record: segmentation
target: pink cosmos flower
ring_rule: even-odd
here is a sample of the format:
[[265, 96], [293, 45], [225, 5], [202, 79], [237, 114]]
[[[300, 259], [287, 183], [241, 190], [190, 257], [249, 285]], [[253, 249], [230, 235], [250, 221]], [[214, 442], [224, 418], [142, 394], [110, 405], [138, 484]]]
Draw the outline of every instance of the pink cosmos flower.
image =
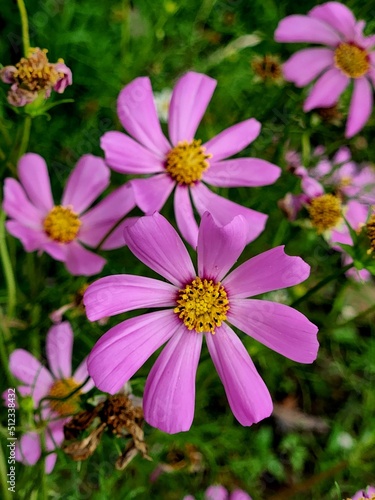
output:
[[[88, 250], [83, 246], [96, 247], [119, 220], [127, 214], [135, 205], [130, 184], [126, 184], [113, 192], [91, 209], [87, 210], [92, 203], [109, 185], [110, 171], [101, 158], [86, 154], [80, 159], [69, 177], [63, 193], [61, 205], [54, 205], [47, 167], [43, 158], [37, 154], [29, 153], [21, 157], [18, 166], [19, 182], [11, 178], [5, 180], [3, 209], [11, 219], [6, 222], [7, 231], [20, 240], [28, 253], [36, 250], [48, 252], [54, 259], [64, 262], [69, 272], [74, 275], [92, 275], [100, 272], [106, 262], [104, 258]], [[107, 250], [124, 246], [121, 224], [105, 241], [101, 248]]]
[[283, 65], [284, 78], [299, 87], [304, 87], [318, 78], [304, 104], [304, 112], [320, 107], [325, 108], [335, 105], [346, 88], [353, 80], [353, 93], [349, 109], [345, 136], [350, 138], [360, 131], [369, 119], [373, 106], [373, 86], [375, 82], [375, 53], [372, 49], [375, 44], [375, 36], [367, 37], [363, 35], [364, 21], [357, 21], [347, 6], [337, 2], [328, 2], [313, 8], [307, 15], [292, 15], [285, 18], [280, 22], [275, 33], [275, 40], [279, 42], [296, 43], [304, 42], [324, 45], [324, 49], [319, 47], [304, 49], [296, 53]]
[[352, 500], [367, 500], [367, 499], [371, 500], [375, 500], [375, 487], [373, 486], [368, 486], [366, 489], [358, 491], [352, 498]]
[[140, 308], [159, 308], [163, 309], [126, 320], [111, 329], [97, 342], [89, 356], [88, 365], [89, 372], [99, 389], [113, 394], [127, 381], [160, 346], [169, 341], [151, 370], [146, 383], [143, 402], [145, 418], [149, 424], [170, 434], [189, 430], [193, 420], [195, 396], [195, 377], [204, 336], [213, 362], [224, 386], [228, 400], [235, 417], [243, 425], [251, 425], [269, 416], [272, 410], [272, 402], [268, 391], [242, 343], [226, 321], [283, 355], [298, 362], [311, 363], [316, 358], [318, 347], [316, 336], [317, 327], [299, 312], [283, 304], [247, 298], [300, 283], [308, 277], [310, 268], [301, 258], [286, 256], [281, 245], [247, 261], [232, 272], [227, 274], [246, 246], [246, 220], [240, 215], [224, 226], [219, 226], [208, 212], [202, 216], [197, 245], [198, 267], [196, 271], [184, 244], [170, 223], [158, 213], [140, 218], [134, 223], [126, 224], [124, 234], [129, 248], [139, 260], [166, 279], [169, 283], [142, 276], [126, 275], [109, 276], [98, 280], [88, 287], [84, 296], [87, 316], [91, 321]]
[[[204, 495], [204, 500], [252, 500], [250, 496], [244, 491], [239, 489], [234, 490], [232, 493], [229, 493], [225, 487], [221, 485], [213, 485], [208, 487]], [[192, 495], [187, 495], [189, 496], [185, 496], [183, 500], [196, 500]]]
[[134, 139], [118, 131], [107, 132], [101, 139], [101, 146], [104, 151], [107, 164], [118, 172], [137, 175], [147, 174], [148, 178], [140, 178], [132, 181], [136, 204], [148, 215], [160, 210], [175, 187], [174, 207], [177, 224], [183, 237], [195, 248], [197, 243], [198, 227], [193, 212], [191, 198], [200, 217], [206, 211], [210, 212], [218, 223], [225, 225], [235, 216], [241, 214], [247, 221], [247, 242], [254, 240], [263, 230], [268, 216], [239, 205], [216, 194], [206, 187], [206, 183], [218, 187], [262, 186], [274, 183], [281, 173], [279, 168], [264, 160], [256, 158], [227, 159], [244, 149], [259, 135], [261, 126], [257, 120], [249, 119], [230, 127], [204, 144], [195, 138], [196, 131], [215, 89], [216, 81], [206, 75], [190, 72], [179, 79], [174, 88], [170, 104], [168, 125], [170, 142], [164, 136], [158, 119], [149, 78], [143, 77], [135, 79], [122, 90], [119, 96], [117, 106], [119, 118], [124, 128]]
[[[41, 408], [41, 419], [36, 415], [35, 420], [35, 430], [30, 430], [19, 439], [16, 449], [16, 459], [26, 465], [34, 465], [40, 458], [42, 454], [42, 445], [39, 432], [44, 429], [45, 448], [47, 452], [51, 452], [62, 445], [64, 438], [63, 428], [68, 419], [67, 416], [76, 413], [79, 408], [79, 394], [88, 392], [94, 385], [91, 378], [71, 397], [63, 400], [53, 399], [43, 399], [48, 397], [65, 398], [85, 382], [88, 376], [87, 365], [87, 358], [85, 358], [72, 375], [72, 361], [73, 333], [69, 322], [64, 322], [49, 328], [46, 339], [46, 353], [50, 371], [45, 367], [32, 355], [24, 349], [17, 349], [11, 354], [9, 368], [14, 377], [20, 380], [23, 384], [17, 388], [22, 395], [31, 397], [34, 409]], [[53, 470], [57, 457], [57, 453], [49, 453], [46, 459], [45, 468], [47, 474]]]

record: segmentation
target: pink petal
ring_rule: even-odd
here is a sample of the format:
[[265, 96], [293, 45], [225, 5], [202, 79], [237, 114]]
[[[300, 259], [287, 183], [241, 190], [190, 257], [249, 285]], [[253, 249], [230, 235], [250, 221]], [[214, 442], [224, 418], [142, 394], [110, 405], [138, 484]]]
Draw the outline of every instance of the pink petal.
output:
[[257, 138], [261, 129], [261, 124], [256, 119], [251, 118], [230, 127], [220, 133], [203, 145], [205, 146], [207, 152], [213, 155], [212, 161], [215, 162], [229, 157], [241, 151]]
[[310, 273], [310, 266], [304, 262], [301, 258], [287, 255], [284, 251], [284, 246], [279, 246], [262, 253], [248, 260], [238, 267], [223, 280], [223, 284], [230, 295], [230, 298], [244, 298], [261, 294], [271, 291], [289, 287], [300, 283], [306, 280]]
[[150, 81], [148, 77], [140, 77], [135, 79], [130, 83], [120, 92], [117, 103], [117, 110], [119, 118], [126, 131], [145, 147], [156, 154], [161, 157], [167, 153], [170, 149], [170, 145], [162, 132], [160, 124], [158, 119]]
[[212, 279], [216, 282], [221, 280], [238, 259], [245, 247], [246, 243], [246, 220], [241, 216], [237, 216], [229, 223], [224, 226], [216, 224], [211, 214], [207, 212], [202, 216], [199, 232], [197, 253], [198, 255], [198, 275], [202, 278]]
[[228, 500], [228, 491], [223, 486], [219, 485], [213, 485], [209, 487], [208, 487], [204, 495], [204, 500]]
[[28, 197], [34, 206], [38, 208], [43, 212], [47, 212], [53, 208], [54, 204], [52, 196], [49, 176], [47, 166], [45, 160], [39, 155], [32, 153], [27, 153], [20, 158], [18, 165], [18, 174], [22, 185], [25, 190]]
[[268, 347], [288, 358], [301, 363], [311, 363], [316, 359], [319, 346], [316, 336], [318, 328], [313, 324], [302, 314], [298, 311], [286, 305], [263, 300], [247, 299], [232, 299], [230, 302], [230, 309], [228, 313], [228, 321], [235, 326]]
[[154, 307], [171, 307], [175, 306], [178, 289], [172, 285], [159, 280], [142, 276], [128, 275], [124, 274], [104, 277], [96, 281], [88, 287], [84, 295], [84, 302], [87, 315], [90, 321], [95, 321], [104, 317], [111, 316], [135, 309]]
[[346, 219], [355, 231], [359, 230], [366, 222], [368, 217], [369, 211], [369, 207], [362, 204], [354, 200], [350, 200], [347, 204], [347, 209], [345, 215]]
[[128, 217], [117, 226], [104, 241], [104, 243], [100, 246], [101, 250], [110, 250], [120, 248], [126, 245], [124, 236], [124, 232], [125, 226], [130, 222], [128, 221], [133, 221], [139, 217]]
[[42, 249], [52, 257], [57, 260], [60, 261], [65, 262], [65, 261], [67, 257], [67, 251], [68, 245], [67, 245], [51, 240], [48, 238], [42, 246]]
[[345, 135], [346, 138], [350, 138], [357, 134], [365, 125], [369, 119], [371, 115], [373, 107], [373, 91], [368, 79], [364, 77], [354, 80], [354, 88], [349, 109]]
[[150, 151], [123, 133], [116, 131], [111, 131], [104, 134], [100, 140], [100, 144], [105, 154], [106, 163], [114, 170], [121, 173], [132, 174], [147, 174], [161, 172], [165, 171], [164, 164], [164, 155], [162, 158], [156, 154]]
[[92, 203], [109, 185], [110, 172], [103, 159], [90, 154], [81, 157], [69, 177], [64, 190], [62, 201], [62, 205], [67, 206], [71, 205], [74, 211], [80, 214], [89, 207]]
[[218, 195], [209, 190], [202, 182], [194, 186], [191, 190], [193, 200], [198, 212], [201, 216], [207, 211], [211, 213], [217, 223], [224, 226], [232, 220], [235, 216], [240, 215], [244, 217], [248, 224], [246, 239], [247, 243], [254, 241], [264, 229], [268, 216], [254, 210], [242, 206]]
[[[79, 232], [79, 240], [91, 247], [96, 247], [115, 225], [117, 223], [135, 207], [135, 203], [132, 189], [130, 183], [126, 183], [114, 191], [106, 197], [93, 208], [87, 212], [80, 218], [82, 223]], [[125, 246], [123, 237], [119, 246]]]
[[210, 333], [206, 334], [207, 345], [213, 362], [225, 389], [229, 404], [236, 419], [244, 426], [249, 426], [269, 416], [272, 411], [272, 401], [267, 388], [256, 369], [244, 346], [237, 336], [229, 326], [223, 323], [221, 327], [216, 329], [215, 336]]
[[261, 186], [272, 184], [278, 179], [281, 173], [281, 169], [268, 161], [256, 158], [240, 158], [230, 160], [222, 161], [215, 163], [211, 163], [210, 168], [204, 173], [203, 180], [206, 182], [215, 186], [226, 187], [240, 187], [244, 186], [248, 187]]
[[[46, 444], [46, 451], [52, 451], [60, 447], [64, 440], [63, 421], [59, 421], [49, 425], [46, 430], [45, 434]], [[45, 470], [46, 474], [50, 474], [52, 471], [55, 465], [57, 457], [57, 453], [51, 453], [47, 455], [45, 462]]]
[[339, 32], [347, 41], [354, 41], [355, 34], [356, 20], [353, 14], [348, 7], [338, 2], [327, 2], [322, 5], [316, 6], [308, 13], [309, 17], [315, 18], [320, 20]]
[[75, 276], [81, 275], [85, 276], [89, 276], [100, 273], [107, 261], [102, 257], [88, 250], [75, 241], [74, 241], [66, 245], [66, 257], [65, 264], [68, 271]]
[[311, 177], [307, 176], [302, 179], [301, 183], [301, 187], [304, 193], [311, 199], [320, 196], [324, 194], [324, 189], [322, 185], [315, 179]]
[[293, 43], [297, 43], [301, 42], [322, 44], [335, 47], [342, 41], [338, 33], [324, 22], [318, 19], [301, 15], [291, 15], [281, 20], [275, 32], [274, 38], [278, 42]]
[[179, 329], [175, 332], [152, 368], [146, 382], [143, 402], [145, 419], [150, 425], [170, 434], [189, 430], [193, 421], [195, 400], [195, 384], [196, 372], [199, 360], [202, 342], [202, 335], [186, 329], [185, 325], [181, 325]]
[[194, 216], [193, 209], [190, 198], [189, 189], [187, 186], [177, 185], [176, 188], [174, 198], [174, 209], [177, 226], [184, 239], [195, 249], [197, 245], [198, 231], [198, 226]]
[[339, 98], [349, 84], [350, 79], [337, 69], [335, 68], [330, 69], [319, 78], [311, 91], [304, 104], [304, 111], [307, 112], [315, 108], [322, 107], [324, 108], [334, 106], [337, 102]]
[[176, 331], [181, 323], [176, 314], [171, 310], [155, 312], [132, 318], [121, 323], [112, 328], [97, 342], [88, 358], [88, 369], [96, 385], [100, 390], [114, 394], [130, 379], [152, 354], [164, 344]]
[[25, 434], [19, 439], [18, 444], [16, 448], [16, 460], [26, 465], [35, 465], [41, 456], [41, 446], [39, 434], [35, 432], [30, 432]]
[[283, 66], [283, 73], [286, 80], [292, 82], [299, 87], [304, 87], [321, 74], [324, 70], [333, 65], [333, 50], [325, 48], [310, 48], [308, 49], [300, 50], [290, 57], [287, 62]]
[[8, 220], [5, 224], [8, 232], [13, 236], [19, 239], [22, 243], [24, 247], [25, 251], [30, 252], [41, 249], [44, 244], [48, 242], [48, 238], [46, 234], [41, 230], [34, 229], [27, 227], [20, 223], [14, 220]]
[[163, 206], [170, 195], [176, 183], [168, 174], [160, 174], [147, 178], [130, 180], [134, 195], [136, 204], [145, 214], [151, 214], [156, 211], [160, 211]]
[[173, 145], [176, 146], [179, 141], [191, 141], [194, 137], [198, 126], [206, 110], [216, 86], [217, 81], [205, 75], [194, 72], [189, 72], [178, 80], [173, 90], [169, 110], [168, 129], [169, 127], [169, 136]]
[[13, 218], [18, 222], [24, 226], [38, 230], [42, 229], [42, 222], [46, 214], [41, 211], [32, 204], [30, 202], [26, 196], [24, 189], [21, 186], [15, 179], [10, 178], [6, 178], [4, 182], [4, 194], [3, 209], [9, 217]]
[[181, 239], [170, 223], [162, 216], [158, 212], [151, 216], [145, 216], [138, 219], [136, 223], [126, 226], [124, 232], [126, 241], [129, 248], [136, 257], [146, 265], [175, 285], [181, 287], [183, 287], [194, 279], [196, 275], [191, 259]]
[[70, 322], [65, 321], [50, 328], [47, 334], [46, 343], [46, 351], [49, 367], [54, 376], [58, 379], [67, 378], [71, 377], [72, 352], [74, 337]]
[[231, 494], [229, 500], [252, 500], [252, 499], [246, 492], [242, 490], [236, 489]]
[[[83, 359], [83, 360], [80, 364], [75, 371], [73, 375], [73, 378], [77, 383], [82, 384], [87, 378], [89, 376], [88, 371], [87, 360], [88, 362], [88, 357], [87, 357]], [[95, 385], [91, 377], [84, 386], [80, 389], [82, 393], [86, 393], [92, 389]]]
[[57, 458], [57, 454], [55, 453], [51, 453], [47, 455], [45, 459], [45, 472], [46, 474], [50, 474], [53, 470], [54, 469]]

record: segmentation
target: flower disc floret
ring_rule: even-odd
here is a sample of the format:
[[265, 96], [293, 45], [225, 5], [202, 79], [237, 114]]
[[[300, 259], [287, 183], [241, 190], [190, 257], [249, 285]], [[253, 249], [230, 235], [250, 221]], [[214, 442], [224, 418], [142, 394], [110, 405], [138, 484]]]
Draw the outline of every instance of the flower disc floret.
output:
[[370, 241], [371, 250], [369, 251], [371, 252], [375, 251], [375, 214], [374, 214], [372, 215], [371, 215], [365, 227], [366, 232], [368, 237]]
[[201, 140], [194, 140], [190, 142], [186, 141], [180, 141], [167, 155], [165, 168], [172, 178], [180, 185], [191, 185], [202, 178], [203, 174], [209, 167], [209, 163], [207, 159], [211, 158], [212, 154], [206, 154], [205, 149], [201, 144]]
[[49, 62], [47, 56], [48, 49], [31, 48], [28, 57], [21, 58], [20, 62], [16, 64], [17, 71], [14, 73], [13, 78], [15, 79], [27, 89], [31, 91], [38, 91], [48, 89], [54, 86], [62, 75], [56, 70], [55, 65]]
[[321, 233], [336, 226], [342, 218], [342, 207], [339, 198], [331, 194], [325, 194], [312, 199], [308, 209], [309, 214], [312, 225], [317, 229], [318, 233]]
[[212, 280], [202, 279], [198, 277], [183, 289], [179, 291], [179, 297], [174, 311], [184, 323], [188, 330], [194, 330], [199, 333], [208, 332], [215, 333], [215, 328], [221, 326], [222, 322], [226, 320], [229, 307], [229, 302], [226, 291], [220, 282], [216, 283]]
[[77, 213], [76, 213], [70, 208], [59, 205], [54, 207], [45, 218], [43, 223], [44, 229], [47, 235], [54, 240], [61, 243], [70, 243], [77, 237], [81, 223]]
[[80, 385], [71, 377], [69, 378], [56, 380], [53, 384], [48, 394], [48, 397], [57, 399], [50, 399], [49, 404], [50, 408], [61, 416], [65, 416], [75, 414], [79, 409], [80, 391], [76, 390]]
[[369, 71], [370, 67], [369, 59], [367, 51], [355, 45], [348, 43], [342, 43], [335, 49], [334, 58], [335, 66], [347, 76], [351, 78], [359, 78], [365, 75]]

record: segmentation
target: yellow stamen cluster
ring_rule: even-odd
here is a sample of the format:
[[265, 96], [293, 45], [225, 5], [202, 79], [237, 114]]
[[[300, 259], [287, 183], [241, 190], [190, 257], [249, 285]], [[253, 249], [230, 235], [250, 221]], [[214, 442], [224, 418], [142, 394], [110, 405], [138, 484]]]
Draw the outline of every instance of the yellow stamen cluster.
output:
[[313, 226], [317, 229], [318, 233], [322, 233], [326, 230], [334, 228], [340, 221], [342, 217], [342, 209], [340, 199], [332, 194], [325, 194], [313, 199], [312, 200], [308, 208], [310, 219]]
[[203, 172], [209, 168], [209, 162], [206, 160], [213, 156], [205, 153], [205, 148], [201, 146], [201, 140], [194, 140], [191, 142], [185, 141], [181, 141], [167, 154], [165, 166], [166, 170], [176, 182], [182, 185], [191, 185], [202, 178]]
[[280, 62], [278, 58], [272, 55], [265, 55], [262, 57], [257, 57], [252, 60], [251, 64], [252, 68], [255, 73], [261, 80], [265, 81], [270, 80], [277, 81], [282, 79], [282, 71]]
[[[365, 497], [361, 496], [363, 497], [358, 498], [358, 500], [375, 500], [375, 494], [370, 494], [368, 497], [368, 495]], [[353, 500], [349, 498], [348, 498], [347, 500]]]
[[23, 57], [16, 65], [17, 70], [13, 75], [14, 79], [18, 80], [20, 85], [30, 91], [37, 91], [49, 89], [54, 86], [59, 79], [63, 76], [55, 69], [55, 65], [49, 62], [47, 56], [47, 49], [31, 48], [28, 57]]
[[48, 400], [50, 408], [61, 416], [66, 416], [74, 414], [78, 412], [80, 408], [79, 403], [81, 393], [78, 389], [72, 396], [68, 397], [79, 385], [73, 378], [68, 378], [66, 379], [59, 379], [54, 382], [48, 394], [49, 397], [59, 399], [52, 399]]
[[347, 76], [351, 78], [359, 78], [365, 75], [370, 70], [370, 65], [368, 53], [363, 49], [355, 45], [347, 43], [341, 43], [336, 49], [334, 55], [334, 60], [335, 66]]
[[177, 301], [177, 306], [174, 311], [184, 323], [188, 330], [194, 330], [199, 333], [208, 332], [215, 333], [215, 328], [221, 326], [222, 322], [226, 319], [229, 308], [229, 303], [225, 289], [220, 282], [214, 284], [213, 280], [202, 279], [197, 277], [183, 289], [179, 291], [179, 297]]
[[61, 243], [69, 243], [76, 238], [81, 224], [81, 222], [77, 214], [67, 207], [59, 206], [55, 206], [49, 213], [45, 219], [43, 225], [44, 225], [44, 229], [47, 235], [54, 240]]
[[365, 230], [368, 237], [370, 241], [371, 250], [369, 251], [371, 252], [375, 251], [375, 214], [374, 214], [372, 215], [371, 215], [365, 227]]

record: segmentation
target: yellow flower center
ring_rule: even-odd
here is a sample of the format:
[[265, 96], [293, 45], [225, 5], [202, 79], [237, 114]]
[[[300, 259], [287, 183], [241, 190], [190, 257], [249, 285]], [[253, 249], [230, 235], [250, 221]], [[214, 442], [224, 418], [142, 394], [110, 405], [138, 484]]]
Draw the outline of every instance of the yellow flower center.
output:
[[215, 328], [221, 326], [222, 322], [227, 318], [227, 312], [229, 309], [229, 303], [225, 289], [220, 282], [215, 283], [211, 280], [203, 279], [197, 277], [183, 289], [179, 291], [179, 297], [174, 311], [184, 323], [188, 330], [194, 330], [199, 333], [208, 332], [215, 333]]
[[70, 394], [80, 385], [72, 378], [68, 378], [66, 379], [59, 379], [54, 382], [48, 394], [49, 397], [54, 398], [49, 400], [49, 405], [52, 410], [62, 416], [68, 416], [77, 413], [80, 409], [79, 401], [81, 392], [79, 390], [75, 392], [69, 397]]
[[61, 243], [69, 243], [75, 239], [81, 226], [81, 222], [77, 214], [67, 207], [59, 206], [55, 206], [48, 214], [43, 223], [46, 234], [54, 240]]
[[16, 65], [17, 70], [13, 75], [25, 89], [32, 91], [38, 91], [48, 89], [55, 85], [61, 76], [56, 70], [54, 64], [49, 63], [47, 56], [47, 49], [34, 48], [30, 48], [28, 57], [23, 57]]
[[185, 141], [181, 141], [167, 154], [165, 168], [172, 178], [178, 183], [182, 185], [191, 185], [202, 178], [203, 172], [209, 168], [209, 162], [206, 160], [213, 156], [205, 153], [205, 148], [201, 146], [201, 140], [194, 140], [191, 142]]
[[343, 72], [347, 76], [351, 78], [360, 78], [368, 72], [370, 68], [368, 53], [364, 49], [360, 48], [355, 45], [347, 43], [341, 43], [335, 50], [334, 58], [335, 66]]
[[339, 222], [341, 220], [342, 214], [341, 202], [337, 197], [331, 194], [325, 194], [313, 199], [309, 205], [308, 210], [312, 225], [317, 229], [318, 233], [322, 233], [326, 230], [334, 228]]
[[370, 241], [370, 245], [371, 249], [370, 249], [369, 253], [375, 251], [375, 214], [374, 214], [372, 215], [371, 215], [366, 225], [365, 226], [365, 230], [368, 237]]

